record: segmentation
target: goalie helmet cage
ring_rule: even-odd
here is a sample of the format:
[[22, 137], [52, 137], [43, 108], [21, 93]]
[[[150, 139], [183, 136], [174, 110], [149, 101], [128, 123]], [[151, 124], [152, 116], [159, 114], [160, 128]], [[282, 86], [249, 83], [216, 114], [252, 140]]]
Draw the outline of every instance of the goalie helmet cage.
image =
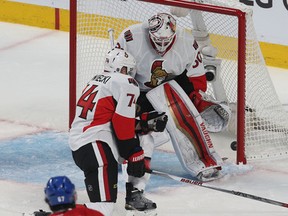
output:
[[[227, 101], [230, 105], [235, 107], [237, 117], [234, 126], [232, 121], [229, 128], [235, 129], [234, 133], [237, 139], [237, 162], [246, 164], [247, 160], [255, 160], [269, 158], [280, 158], [288, 156], [288, 123], [287, 114], [279, 100], [265, 64], [254, 29], [251, 10], [236, 0], [198, 0], [197, 3], [181, 0], [144, 0], [140, 1], [134, 0], [70, 0], [70, 79], [69, 125], [70, 127], [74, 117], [77, 98], [88, 81], [96, 74], [103, 70], [104, 56], [110, 48], [108, 29], [113, 27], [116, 39], [123, 29], [133, 24], [147, 21], [154, 14], [160, 12], [170, 12], [170, 7], [176, 7], [192, 11], [197, 11], [205, 25], [204, 30], [208, 32], [211, 43], [218, 51], [216, 58], [221, 60], [221, 70], [220, 79], [225, 92]], [[175, 17], [178, 25], [193, 31], [193, 22], [190, 15], [182, 17]], [[209, 83], [207, 93], [214, 95], [215, 90]]]

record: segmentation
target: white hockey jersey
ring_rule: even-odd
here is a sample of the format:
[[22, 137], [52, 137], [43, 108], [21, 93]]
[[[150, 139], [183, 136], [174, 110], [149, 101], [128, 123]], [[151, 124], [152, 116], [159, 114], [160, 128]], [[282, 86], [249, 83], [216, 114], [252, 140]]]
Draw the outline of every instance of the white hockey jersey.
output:
[[98, 140], [105, 142], [110, 146], [115, 157], [117, 160], [118, 153], [114, 136], [112, 130], [112, 125], [113, 123], [114, 132], [118, 139], [123, 140], [131, 139], [135, 137], [135, 129], [136, 101], [139, 95], [139, 87], [136, 81], [130, 76], [118, 73], [112, 73], [104, 72], [95, 76], [87, 85], [77, 103], [75, 118], [70, 129], [69, 144], [72, 151], [74, 151], [91, 142]]
[[[146, 23], [133, 25], [125, 29], [119, 36], [117, 46], [126, 50], [134, 56], [137, 64], [137, 72], [135, 78], [139, 84], [140, 88], [140, 91], [148, 91], [164, 82], [169, 80], [187, 70], [187, 76], [192, 77], [199, 77], [205, 75], [204, 67], [202, 61], [202, 57], [200, 53], [198, 45], [191, 32], [180, 27], [177, 27], [176, 32], [176, 37], [173, 42], [172, 46], [168, 47], [169, 50], [163, 56], [159, 55], [153, 47], [149, 37], [148, 27]], [[206, 91], [206, 86], [201, 90]]]

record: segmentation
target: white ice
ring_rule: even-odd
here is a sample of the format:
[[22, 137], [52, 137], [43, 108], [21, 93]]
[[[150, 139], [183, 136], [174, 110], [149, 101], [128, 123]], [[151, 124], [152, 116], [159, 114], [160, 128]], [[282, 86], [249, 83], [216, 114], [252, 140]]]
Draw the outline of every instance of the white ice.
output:
[[[88, 201], [83, 182], [83, 174], [73, 164], [67, 144], [68, 117], [69, 37], [69, 33], [14, 24], [0, 23], [0, 132], [0, 144], [1, 148], [0, 165], [0, 216], [13, 216], [28, 215], [39, 209], [50, 210], [44, 201], [43, 189], [49, 177], [56, 175], [67, 175], [75, 183], [78, 193], [78, 203], [84, 203]], [[158, 204], [158, 216], [186, 216], [190, 215], [205, 216], [232, 216], [288, 216], [288, 208], [282, 207], [200, 187], [152, 176], [147, 188], [146, 196]], [[238, 191], [288, 203], [288, 159], [262, 162], [257, 164], [243, 165], [232, 165], [235, 161], [235, 152], [229, 151], [229, 144], [219, 141], [214, 148], [228, 156], [227, 167], [223, 169], [227, 175], [223, 178], [209, 184], [219, 188]], [[178, 174], [183, 174], [175, 156], [171, 152], [171, 146], [164, 146], [155, 153], [154, 166], [159, 169], [163, 169], [169, 172], [174, 168], [178, 169]], [[281, 102], [287, 106], [288, 102], [287, 84], [288, 80], [288, 71], [283, 69], [269, 67], [272, 79]], [[114, 215], [125, 215], [124, 206], [124, 182], [119, 178], [119, 196]]]

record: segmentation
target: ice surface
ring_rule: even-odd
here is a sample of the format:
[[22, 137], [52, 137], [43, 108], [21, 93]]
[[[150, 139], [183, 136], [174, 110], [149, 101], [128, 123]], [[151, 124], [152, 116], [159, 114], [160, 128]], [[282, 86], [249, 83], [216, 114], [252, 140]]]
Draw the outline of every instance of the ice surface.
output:
[[[43, 188], [50, 177], [60, 175], [67, 175], [77, 186], [79, 204], [88, 201], [83, 182], [83, 174], [74, 164], [68, 145], [68, 50], [69, 37], [68, 33], [7, 23], [0, 23], [0, 102], [0, 145], [1, 149], [0, 164], [0, 216], [19, 216], [40, 209], [49, 210], [44, 201], [44, 195]], [[178, 182], [158, 176], [152, 176], [146, 190], [147, 196], [158, 204], [158, 216], [186, 216], [190, 215], [205, 216], [229, 216], [288, 216], [288, 209], [261, 202]], [[288, 203], [288, 160], [267, 161], [261, 163], [246, 165], [235, 165], [235, 152], [230, 150], [230, 139], [214, 136], [216, 150], [223, 156], [228, 157], [222, 170], [226, 176], [209, 184], [217, 187], [244, 192]], [[173, 152], [173, 148], [167, 144], [155, 150], [152, 161], [152, 167], [179, 176], [189, 177], [183, 170]], [[288, 104], [288, 96], [286, 88], [288, 77], [288, 71], [283, 69], [269, 68], [277, 92], [282, 103]], [[114, 214], [118, 216], [125, 215], [124, 206], [124, 182], [120, 174], [119, 179], [119, 195]]]

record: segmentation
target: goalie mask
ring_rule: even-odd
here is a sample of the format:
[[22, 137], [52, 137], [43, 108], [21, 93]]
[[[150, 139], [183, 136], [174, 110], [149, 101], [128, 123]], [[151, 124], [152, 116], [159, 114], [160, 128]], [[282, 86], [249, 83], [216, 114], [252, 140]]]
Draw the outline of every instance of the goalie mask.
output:
[[172, 43], [175, 37], [176, 33], [176, 21], [172, 15], [165, 13], [157, 13], [159, 14], [155, 15], [148, 20], [149, 28], [149, 36], [155, 48], [160, 55], [164, 55], [167, 50], [167, 49]]
[[106, 57], [104, 65], [104, 71], [107, 72], [116, 73], [114, 72], [125, 74], [127, 74], [134, 78], [134, 77], [136, 73], [136, 62], [134, 58], [131, 54], [126, 51], [125, 51], [122, 49], [114, 48], [106, 54]]

